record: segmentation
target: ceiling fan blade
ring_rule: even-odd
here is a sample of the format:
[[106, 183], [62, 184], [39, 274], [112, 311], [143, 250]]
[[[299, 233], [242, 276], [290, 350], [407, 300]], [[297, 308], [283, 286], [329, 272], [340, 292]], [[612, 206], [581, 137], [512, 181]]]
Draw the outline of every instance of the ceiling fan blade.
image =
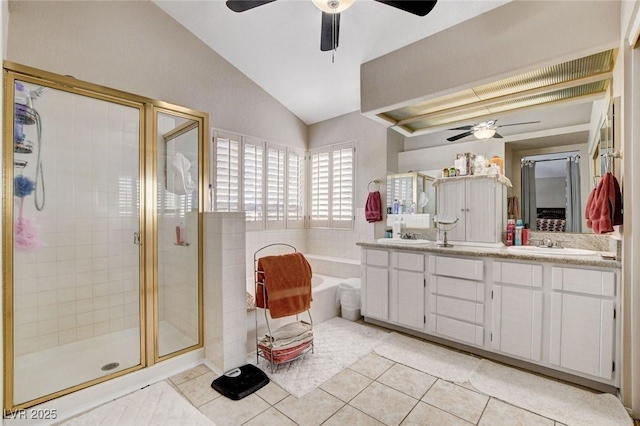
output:
[[462, 133], [452, 137], [448, 138], [447, 137], [447, 141], [453, 142], [463, 138], [467, 136], [469, 136], [473, 134], [474, 133], [470, 131], [468, 132]]
[[426, 16], [435, 6], [438, 0], [411, 0], [407, 1], [397, 0], [374, 0], [376, 1], [418, 16]]
[[235, 12], [243, 12], [254, 8], [266, 4], [276, 1], [277, 0], [227, 0], [226, 5], [229, 9]]
[[[339, 41], [340, 13], [333, 14], [322, 12], [321, 39], [321, 51], [329, 51], [333, 50], [338, 47]], [[335, 18], [335, 28], [334, 26], [334, 16]], [[333, 31], [335, 29], [335, 38]]]
[[493, 136], [493, 138], [503, 138], [503, 136], [497, 133], [496, 132]]
[[469, 126], [464, 126], [455, 128], [447, 129], [448, 130], [469, 130], [473, 129], [474, 126], [472, 125], [467, 125]]
[[540, 123], [540, 121], [533, 121], [531, 122], [527, 122], [515, 123], [503, 125], [496, 126], [499, 127], [515, 126], [518, 125], [531, 124]]

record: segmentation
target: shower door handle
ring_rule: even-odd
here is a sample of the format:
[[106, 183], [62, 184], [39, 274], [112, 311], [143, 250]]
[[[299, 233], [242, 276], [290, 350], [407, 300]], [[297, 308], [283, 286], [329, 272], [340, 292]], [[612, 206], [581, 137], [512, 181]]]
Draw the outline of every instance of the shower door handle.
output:
[[142, 245], [142, 233], [140, 232], [134, 232], [133, 237], [133, 243], [140, 246]]

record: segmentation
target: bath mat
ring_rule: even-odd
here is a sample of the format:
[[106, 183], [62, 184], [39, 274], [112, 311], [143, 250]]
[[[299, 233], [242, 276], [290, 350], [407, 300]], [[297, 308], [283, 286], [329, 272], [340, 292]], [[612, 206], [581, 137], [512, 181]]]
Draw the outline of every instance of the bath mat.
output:
[[168, 384], [162, 381], [110, 402], [62, 423], [66, 426], [92, 426], [96, 425], [111, 426], [129, 426], [168, 426], [179, 425], [210, 426], [215, 425]]
[[[373, 347], [382, 341], [389, 333], [380, 329], [352, 322], [341, 318], [336, 317], [314, 326], [314, 353], [307, 353], [304, 357], [292, 362], [280, 365], [272, 374], [268, 362], [261, 358], [258, 365], [270, 378], [274, 382], [294, 396], [300, 397], [313, 390], [330, 378], [372, 351]], [[255, 353], [251, 353], [248, 358], [249, 362], [256, 364]]]
[[392, 333], [388, 338], [374, 348], [374, 352], [381, 356], [442, 379], [453, 382], [462, 383], [467, 382], [472, 373], [479, 365], [481, 359], [417, 339], [396, 333]]
[[595, 393], [533, 374], [482, 359], [478, 368], [471, 376], [470, 383], [479, 391], [497, 398], [513, 405], [526, 409], [568, 425], [597, 425], [601, 426], [610, 425], [618, 425], [631, 426], [633, 423], [619, 400], [614, 395]]

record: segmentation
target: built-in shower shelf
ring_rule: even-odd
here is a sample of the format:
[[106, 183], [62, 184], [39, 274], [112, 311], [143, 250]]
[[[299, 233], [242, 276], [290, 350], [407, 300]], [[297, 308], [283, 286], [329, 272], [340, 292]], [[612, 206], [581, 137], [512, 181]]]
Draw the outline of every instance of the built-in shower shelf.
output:
[[33, 152], [33, 144], [31, 141], [25, 140], [21, 142], [14, 142], [14, 152], [17, 153], [25, 154], [29, 154]]
[[31, 125], [36, 123], [36, 118], [37, 114], [34, 109], [26, 105], [18, 103], [15, 103], [15, 109], [14, 120], [18, 123], [22, 124]]

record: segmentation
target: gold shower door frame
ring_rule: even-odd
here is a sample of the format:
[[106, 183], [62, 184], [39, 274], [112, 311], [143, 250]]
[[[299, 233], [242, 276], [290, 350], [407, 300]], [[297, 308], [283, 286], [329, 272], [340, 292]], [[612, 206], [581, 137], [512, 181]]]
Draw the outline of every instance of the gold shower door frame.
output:
[[[3, 328], [4, 414], [33, 406], [150, 366], [165, 360], [203, 347], [203, 215], [205, 199], [204, 182], [208, 182], [208, 144], [206, 144], [208, 128], [208, 114], [198, 111], [90, 83], [10, 62], [4, 60], [3, 67], [4, 100], [3, 187], [3, 235], [2, 244], [3, 268], [2, 272], [4, 321]], [[141, 235], [139, 255], [140, 361], [138, 365], [55, 392], [17, 405], [14, 401], [14, 338], [13, 281], [13, 233], [14, 213], [13, 180], [14, 176], [13, 153], [14, 87], [15, 79], [76, 94], [119, 104], [139, 110], [139, 171], [140, 193], [139, 228]], [[160, 357], [158, 353], [158, 317], [157, 182], [157, 112], [163, 112], [187, 118], [198, 122], [199, 190], [198, 224], [199, 228], [198, 257], [198, 310], [199, 336], [197, 344]]]

